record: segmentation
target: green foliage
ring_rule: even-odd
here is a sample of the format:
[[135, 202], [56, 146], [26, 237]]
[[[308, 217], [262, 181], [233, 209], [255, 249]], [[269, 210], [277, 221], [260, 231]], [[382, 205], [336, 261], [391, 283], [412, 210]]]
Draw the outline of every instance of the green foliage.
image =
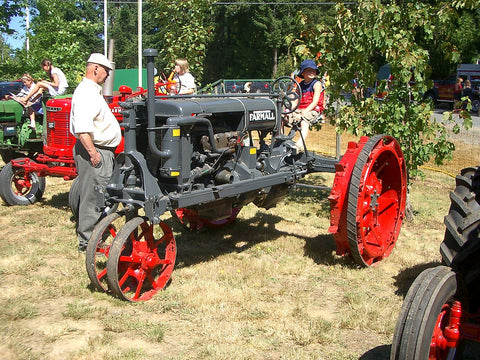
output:
[[390, 84], [383, 80], [377, 83], [377, 93], [383, 93], [383, 97], [379, 100], [374, 97], [360, 100], [354, 100], [339, 107], [337, 118], [339, 131], [345, 130], [356, 135], [371, 135], [381, 133], [392, 135], [400, 141], [405, 156], [410, 178], [421, 174], [419, 167], [432, 159], [438, 164], [449, 158], [455, 146], [447, 139], [446, 130], [447, 121], [437, 122], [431, 120], [432, 109], [430, 104], [422, 102], [422, 95], [427, 89], [427, 78], [429, 71], [429, 55], [427, 50], [421, 47], [415, 38], [420, 33], [425, 43], [433, 39], [433, 30], [439, 21], [447, 22], [448, 14], [442, 14], [433, 6], [426, 3], [406, 2], [385, 5], [379, 0], [358, 2], [356, 7], [350, 8], [341, 4], [337, 5], [336, 23], [332, 26], [316, 25], [308, 38], [304, 38], [304, 43], [297, 46], [295, 50], [299, 57], [310, 57], [318, 51], [322, 53], [321, 61], [324, 65], [324, 70], [330, 74], [333, 86], [331, 90], [331, 101], [342, 100], [345, 93], [350, 93], [352, 89], [349, 81], [357, 77], [364, 90], [375, 83], [378, 67], [374, 60], [390, 64], [393, 80]]
[[187, 0], [183, 1], [152, 1], [149, 5], [145, 24], [149, 24], [145, 37], [144, 48], [151, 47], [159, 50], [159, 57], [157, 61], [157, 68], [161, 70], [166, 69], [173, 69], [175, 58], [186, 58], [190, 66], [190, 70], [195, 77], [198, 86], [202, 81], [206, 51], [206, 47], [212, 35], [212, 0]]
[[[111, 39], [114, 39], [114, 58], [117, 68], [122, 69], [134, 68], [138, 67], [138, 27], [137, 23], [138, 15], [138, 6], [135, 4], [124, 4], [121, 6], [117, 5], [109, 11], [110, 25], [111, 25], [109, 30]], [[151, 25], [145, 23], [143, 28], [147, 28]]]
[[15, 16], [21, 14], [22, 7], [25, 7], [25, 1], [18, 1], [4, 0], [0, 5], [0, 30], [1, 32], [9, 35], [13, 34], [13, 30], [9, 26], [10, 19]]
[[480, 12], [463, 9], [457, 9], [447, 2], [442, 2], [436, 8], [432, 8], [432, 12], [433, 16], [430, 37], [428, 38], [417, 37], [418, 43], [429, 51], [430, 55], [429, 63], [432, 70], [432, 77], [436, 79], [446, 77], [456, 70], [457, 64], [462, 63], [471, 63], [476, 61], [479, 55], [480, 39], [477, 35], [480, 30]]
[[102, 52], [102, 43], [98, 35], [102, 31], [101, 23], [99, 23], [91, 1], [71, 2], [60, 2], [53, 0], [38, 0], [37, 5], [38, 15], [32, 19], [32, 29], [33, 35], [30, 40], [30, 49], [27, 59], [27, 65], [33, 75], [40, 79], [46, 77], [39, 65], [43, 58], [48, 58], [66, 74], [71, 89], [75, 87], [81, 79], [85, 68], [85, 62], [92, 51]]
[[[205, 78], [211, 81], [221, 78], [270, 78], [290, 74], [297, 66], [296, 59], [291, 52], [294, 46], [299, 43], [302, 32], [306, 31], [304, 19], [299, 12], [306, 7], [293, 0], [276, 4], [266, 1], [259, 1], [252, 5], [217, 5], [213, 7], [215, 27], [208, 47], [205, 68]], [[313, 23], [321, 22], [325, 23], [329, 19], [328, 12], [328, 6], [308, 6], [308, 19]]]
[[0, 69], [13, 78], [19, 77], [23, 72], [30, 72], [34, 78], [39, 79], [45, 78], [45, 74], [41, 68], [40, 64], [43, 59], [48, 58], [66, 74], [71, 90], [81, 80], [85, 67], [85, 62], [91, 52], [102, 50], [102, 42], [99, 35], [102, 31], [102, 24], [99, 20], [99, 14], [91, 0], [73, 1], [37, 0], [33, 9], [36, 15], [32, 18], [29, 38], [30, 48], [27, 55], [25, 48], [17, 51], [14, 58], [5, 62]]

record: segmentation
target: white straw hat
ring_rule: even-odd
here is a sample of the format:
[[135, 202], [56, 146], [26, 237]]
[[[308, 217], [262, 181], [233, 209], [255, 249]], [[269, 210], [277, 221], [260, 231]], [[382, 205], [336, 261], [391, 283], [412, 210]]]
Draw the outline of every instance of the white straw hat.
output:
[[111, 70], [113, 70], [112, 64], [105, 55], [104, 55], [100, 53], [92, 53], [87, 61], [87, 63], [93, 63], [101, 65]]

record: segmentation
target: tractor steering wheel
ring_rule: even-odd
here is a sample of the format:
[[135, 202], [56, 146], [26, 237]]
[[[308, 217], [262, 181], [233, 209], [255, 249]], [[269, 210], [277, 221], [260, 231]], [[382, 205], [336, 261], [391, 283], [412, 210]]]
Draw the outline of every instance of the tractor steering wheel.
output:
[[281, 103], [282, 107], [282, 114], [289, 114], [295, 111], [299, 107], [302, 96], [301, 89], [299, 83], [294, 79], [287, 76], [283, 76], [276, 79], [273, 83], [271, 89], [271, 94], [280, 94], [277, 101]]
[[155, 94], [158, 95], [178, 95], [180, 91], [181, 87], [181, 81], [178, 75], [172, 72], [168, 79], [167, 77], [166, 79], [165, 74], [160, 80], [160, 81], [155, 84]]

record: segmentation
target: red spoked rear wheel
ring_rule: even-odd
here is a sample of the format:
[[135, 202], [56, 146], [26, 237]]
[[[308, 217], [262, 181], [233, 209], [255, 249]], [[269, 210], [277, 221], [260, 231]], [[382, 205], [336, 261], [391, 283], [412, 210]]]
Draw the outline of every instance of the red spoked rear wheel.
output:
[[107, 265], [107, 277], [109, 288], [119, 298], [130, 301], [143, 301], [148, 300], [167, 285], [172, 273], [175, 264], [176, 252], [176, 243], [171, 230], [163, 221], [156, 227], [141, 217], [136, 217], [128, 221], [118, 233], [111, 247]]
[[337, 167], [337, 172], [331, 194], [329, 198], [331, 203], [331, 224], [330, 231], [334, 233], [338, 254], [349, 253], [360, 266], [370, 266], [389, 256], [397, 240], [405, 212], [407, 186], [405, 161], [400, 147], [397, 141], [389, 136], [378, 135], [369, 139], [363, 137], [359, 143], [351, 146]]
[[217, 220], [212, 220], [204, 218], [199, 216], [198, 211], [190, 209], [184, 208], [179, 208], [171, 212], [173, 217], [182, 225], [186, 228], [190, 230], [199, 230], [204, 227], [213, 228], [220, 228], [229, 224], [233, 223], [236, 219], [238, 215], [241, 210], [241, 207], [232, 207], [231, 215], [223, 219]]

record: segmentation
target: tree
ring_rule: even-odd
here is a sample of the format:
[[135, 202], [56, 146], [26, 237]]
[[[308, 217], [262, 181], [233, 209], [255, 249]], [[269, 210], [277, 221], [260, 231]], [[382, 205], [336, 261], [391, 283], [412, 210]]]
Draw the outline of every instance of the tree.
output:
[[[109, 11], [110, 29], [111, 37], [115, 40], [114, 47], [114, 60], [116, 63], [116, 68], [123, 69], [134, 68], [138, 67], [138, 27], [137, 23], [138, 17], [138, 6], [135, 4], [117, 4]], [[144, 29], [149, 27], [144, 24]]]
[[479, 57], [480, 39], [477, 35], [480, 30], [480, 13], [479, 9], [472, 10], [465, 8], [457, 9], [450, 4], [440, 3], [444, 6], [439, 7], [435, 10], [438, 15], [432, 19], [433, 27], [432, 35], [428, 37], [424, 37], [422, 33], [418, 33], [416, 39], [421, 46], [428, 50], [430, 55], [429, 62], [432, 73], [431, 77], [435, 79], [440, 79], [446, 77], [456, 70], [458, 63], [474, 63]]
[[297, 32], [301, 29], [300, 19], [297, 15], [298, 6], [294, 5], [284, 4], [278, 5], [272, 4], [255, 6], [253, 9], [253, 14], [252, 21], [254, 26], [264, 34], [265, 40], [263, 45], [271, 57], [271, 73], [273, 77], [277, 74], [278, 66], [279, 54], [287, 52], [289, 44], [288, 42], [290, 34]]
[[25, 1], [19, 1], [3, 0], [0, 6], [0, 32], [11, 35], [15, 32], [8, 26], [12, 17], [16, 16], [21, 14], [22, 7], [25, 7]]
[[[276, 4], [263, 0], [248, 4], [223, 4], [214, 6], [215, 26], [211, 42], [207, 52], [207, 62], [205, 66], [206, 78], [210, 80], [221, 78], [268, 78], [291, 74], [296, 64], [289, 51], [304, 27], [299, 12], [304, 6], [293, 0]], [[325, 12], [327, 8], [323, 6], [312, 6], [307, 10], [312, 21], [325, 21]]]
[[[398, 139], [404, 152], [410, 179], [421, 174], [420, 166], [432, 159], [439, 164], [450, 157], [455, 145], [447, 139], [446, 125], [452, 118], [445, 117], [443, 122], [435, 122], [432, 118], [432, 104], [421, 101], [427, 86], [429, 53], [417, 43], [416, 35], [421, 34], [427, 40], [432, 39], [435, 26], [439, 21], [447, 22], [451, 12], [443, 11], [446, 5], [442, 3], [437, 6], [426, 3], [403, 1], [385, 4], [378, 0], [371, 0], [357, 3], [353, 8], [337, 3], [335, 25], [327, 28], [321, 24], [312, 27], [312, 31], [304, 44], [296, 48], [298, 54], [303, 55], [320, 52], [322, 56], [320, 60], [328, 72], [335, 87], [331, 89], [331, 99], [342, 101], [343, 94], [351, 92], [350, 81], [357, 76], [364, 89], [374, 83], [377, 68], [373, 59], [382, 59], [384, 63], [390, 64], [393, 80], [391, 84], [381, 83], [378, 89], [388, 91], [381, 102], [374, 97], [358, 100], [352, 99], [352, 104], [340, 106], [336, 123], [340, 131], [345, 130], [356, 135], [371, 135], [379, 133], [386, 133]], [[465, 124], [469, 126], [469, 114], [464, 113], [467, 119]]]
[[28, 34], [30, 41], [30, 49], [27, 55], [25, 48], [15, 53], [15, 61], [22, 65], [17, 76], [24, 72], [29, 72], [36, 78], [44, 78], [45, 74], [40, 66], [42, 59], [47, 58], [51, 59], [55, 66], [59, 66], [66, 74], [70, 87], [74, 88], [81, 78], [85, 70], [85, 62], [91, 52], [96, 51], [101, 51], [103, 43], [101, 39], [102, 29], [102, 22], [95, 4], [92, 0], [70, 1], [38, 0], [31, 3], [32, 16], [30, 33]]
[[212, 0], [186, 0], [184, 1], [153, 1], [148, 4], [148, 10], [146, 20], [147, 27], [145, 27], [145, 47], [151, 47], [159, 50], [159, 57], [157, 63], [157, 68], [162, 69], [173, 68], [175, 58], [186, 58], [189, 63], [191, 72], [194, 74], [198, 86], [203, 80], [204, 65], [206, 48], [212, 36]]

